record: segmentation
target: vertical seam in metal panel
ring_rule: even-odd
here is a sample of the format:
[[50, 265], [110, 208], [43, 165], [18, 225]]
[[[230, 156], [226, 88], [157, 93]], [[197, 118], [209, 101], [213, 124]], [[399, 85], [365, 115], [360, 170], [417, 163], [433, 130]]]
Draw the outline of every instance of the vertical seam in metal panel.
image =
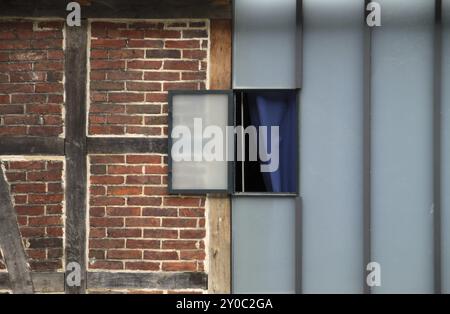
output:
[[434, 79], [433, 124], [433, 202], [434, 246], [434, 293], [442, 293], [441, 274], [441, 168], [441, 112], [442, 106], [441, 99], [442, 77], [442, 0], [435, 0], [435, 12], [434, 35]]
[[[295, 292], [299, 294], [303, 293], [303, 284], [302, 280], [303, 278], [302, 274], [303, 270], [302, 264], [303, 254], [303, 235], [302, 212], [303, 209], [302, 204], [302, 199], [300, 195], [300, 116], [301, 113], [300, 98], [301, 89], [296, 94], [297, 108], [297, 161], [297, 192], [299, 195], [296, 199], [295, 216], [295, 274], [296, 278], [295, 285]], [[301, 88], [303, 79], [302, 73], [303, 69], [303, 0], [297, 0], [296, 4], [296, 74], [297, 88]]]
[[296, 82], [297, 88], [301, 88], [302, 84], [302, 70], [303, 66], [302, 57], [303, 53], [302, 46], [302, 22], [303, 24], [302, 16], [303, 12], [302, 11], [302, 0], [297, 0], [296, 3], [296, 50], [295, 54], [296, 58], [295, 62], [296, 70]]
[[366, 295], [371, 293], [371, 289], [366, 282], [366, 267], [371, 261], [371, 133], [372, 129], [371, 112], [371, 72], [372, 28], [367, 25], [366, 18], [368, 13], [366, 10], [368, 4], [371, 0], [365, 0], [364, 9], [364, 16], [363, 63], [364, 61], [363, 68], [363, 266], [362, 270], [363, 272], [363, 291]]

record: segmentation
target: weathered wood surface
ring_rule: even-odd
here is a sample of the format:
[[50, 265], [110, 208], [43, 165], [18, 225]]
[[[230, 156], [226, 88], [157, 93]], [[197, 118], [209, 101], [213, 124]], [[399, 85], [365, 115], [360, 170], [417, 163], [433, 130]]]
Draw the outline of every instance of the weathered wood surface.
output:
[[[54, 272], [50, 273], [46, 272], [36, 272], [31, 274], [31, 276], [35, 292], [42, 293], [49, 293], [64, 292], [64, 273], [60, 273]], [[11, 285], [9, 279], [8, 273], [0, 273], [0, 290], [11, 290]]]
[[[157, 19], [168, 18], [216, 18], [231, 19], [232, 15], [231, 10], [231, 0], [144, 0], [79, 0], [81, 7], [82, 18], [144, 18], [149, 19], [153, 18]], [[0, 16], [21, 17], [56, 17], [65, 18], [67, 15], [66, 6], [69, 1], [53, 0], [2, 0], [0, 3]]]
[[0, 155], [55, 155], [60, 156], [64, 155], [64, 139], [60, 138], [50, 137], [1, 137], [0, 142]]
[[66, 155], [66, 182], [65, 197], [66, 201], [65, 246], [66, 263], [77, 262], [81, 268], [81, 287], [66, 287], [66, 293], [84, 293], [86, 282], [85, 274], [86, 268], [86, 225], [87, 169], [86, 120], [87, 60], [87, 24], [84, 20], [81, 27], [67, 27], [66, 33], [65, 71], [66, 109], [65, 123], [66, 131], [65, 151]]
[[[209, 259], [208, 263], [209, 267], [208, 274], [208, 289], [210, 293], [231, 293], [231, 201], [229, 196], [225, 195], [209, 195], [207, 201], [209, 210], [208, 215], [209, 239], [208, 255]], [[211, 40], [210, 63], [210, 89], [231, 89], [231, 62], [232, 28], [231, 21], [223, 20], [211, 20]]]
[[3, 256], [8, 272], [8, 276], [11, 290], [15, 293], [20, 294], [32, 294], [34, 291], [29, 267], [17, 221], [17, 216], [11, 200], [9, 186], [5, 178], [3, 169], [0, 166], [0, 246], [2, 250]]
[[167, 138], [102, 138], [98, 137], [98, 138], [91, 137], [86, 140], [89, 154], [111, 154], [134, 153], [154, 153], [167, 154], [168, 147]]
[[88, 289], [156, 289], [167, 290], [190, 289], [207, 289], [207, 276], [205, 273], [195, 272], [147, 272], [143, 273], [107, 272], [88, 272], [88, 277], [87, 281]]

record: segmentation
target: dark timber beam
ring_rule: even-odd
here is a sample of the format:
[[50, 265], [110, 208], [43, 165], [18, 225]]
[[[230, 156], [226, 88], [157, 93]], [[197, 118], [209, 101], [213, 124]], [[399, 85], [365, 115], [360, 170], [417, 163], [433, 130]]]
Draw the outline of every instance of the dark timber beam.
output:
[[80, 266], [81, 286], [66, 287], [66, 293], [85, 293], [86, 285], [86, 215], [87, 179], [86, 116], [87, 62], [87, 24], [84, 20], [81, 27], [66, 27], [65, 77], [66, 103], [66, 114], [65, 118], [66, 134], [65, 152], [66, 156], [66, 187], [65, 191], [66, 207], [66, 232], [65, 249], [66, 263], [77, 262]]
[[42, 137], [1, 137], [0, 142], [0, 155], [49, 155], [64, 156], [64, 139], [60, 138]]
[[127, 273], [123, 272], [119, 273], [103, 272], [88, 272], [88, 289], [155, 289], [168, 290], [191, 289], [207, 289], [207, 276], [205, 273], [195, 272], [156, 272], [134, 273]]
[[109, 138], [89, 137], [87, 140], [87, 148], [89, 154], [115, 154], [138, 153], [152, 153], [167, 154], [168, 150], [167, 138], [123, 138], [113, 137]]
[[2, 250], [5, 263], [8, 271], [7, 276], [9, 277], [10, 287], [13, 293], [22, 294], [33, 294], [33, 284], [24, 248], [22, 242], [17, 220], [17, 216], [14, 209], [11, 198], [8, 184], [6, 181], [3, 170], [0, 166], [0, 246]]
[[[231, 0], [120, 0], [78, 0], [82, 8], [81, 13], [83, 18], [133, 18], [152, 19], [175, 18], [212, 18], [231, 19]], [[55, 17], [66, 18], [67, 15], [66, 6], [69, 1], [53, 0], [2, 0], [0, 3], [0, 16], [7, 17]]]

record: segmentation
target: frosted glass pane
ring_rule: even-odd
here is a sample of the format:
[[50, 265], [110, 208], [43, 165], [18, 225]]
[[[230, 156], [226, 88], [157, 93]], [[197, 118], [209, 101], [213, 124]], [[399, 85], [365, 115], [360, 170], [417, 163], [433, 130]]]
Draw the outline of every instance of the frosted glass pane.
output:
[[433, 136], [432, 132], [433, 102], [433, 45], [434, 1], [412, 0], [404, 1], [378, 0], [382, 8], [382, 26], [374, 29], [373, 38], [372, 101], [373, 137], [372, 146], [372, 260], [381, 264], [381, 286], [374, 289], [375, 293], [433, 293], [433, 189], [432, 172]]
[[[228, 123], [229, 94], [204, 94], [202, 95], [174, 95], [172, 101], [172, 141], [173, 141], [171, 154], [172, 158], [172, 188], [176, 190], [181, 190], [185, 189], [194, 190], [226, 190], [228, 186], [228, 169], [225, 152], [226, 150], [225, 142], [226, 127]], [[206, 143], [210, 142], [211, 138], [204, 135], [203, 131], [210, 126], [215, 126], [222, 132], [223, 136], [220, 142], [224, 143], [221, 147], [223, 152], [222, 157], [217, 160], [208, 159], [212, 156], [204, 152], [211, 152], [209, 149], [205, 151]], [[182, 141], [182, 137], [177, 135], [175, 139], [174, 130], [184, 130], [179, 127], [187, 128], [191, 135], [190, 150], [179, 148], [180, 141]], [[197, 120], [197, 126], [193, 125]]]
[[443, 145], [442, 149], [443, 153], [442, 160], [443, 169], [442, 178], [443, 179], [442, 192], [443, 199], [442, 206], [442, 211], [443, 251], [443, 291], [446, 293], [450, 293], [450, 87], [450, 4], [450, 0], [443, 0], [443, 19], [444, 23], [443, 44], [444, 49], [443, 54], [443, 99], [443, 136], [442, 141]]
[[363, 40], [363, 1], [355, 0], [345, 0], [333, 2], [326, 0], [303, 0], [304, 32], [303, 51], [304, 55], [303, 70], [303, 85], [300, 104], [300, 155], [300, 194], [303, 200], [303, 289], [304, 293], [359, 293], [363, 291], [362, 265], [363, 249], [362, 234], [362, 158]]
[[296, 42], [296, 0], [235, 0], [235, 5], [233, 55], [233, 88], [296, 88], [295, 58]]
[[280, 198], [270, 197], [266, 198], [254, 197], [234, 197], [232, 201], [232, 253], [233, 259], [232, 270], [233, 293], [295, 293], [295, 198]]

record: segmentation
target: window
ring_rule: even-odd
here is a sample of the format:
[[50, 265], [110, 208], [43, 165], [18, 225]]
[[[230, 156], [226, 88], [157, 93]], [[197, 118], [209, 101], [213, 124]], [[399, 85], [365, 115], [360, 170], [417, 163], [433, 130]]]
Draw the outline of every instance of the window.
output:
[[232, 169], [225, 154], [227, 150], [226, 135], [227, 126], [233, 123], [232, 93], [227, 91], [170, 91], [169, 96], [169, 192], [173, 193], [196, 194], [218, 192], [231, 192]]
[[235, 192], [252, 193], [264, 192], [285, 193], [297, 193], [297, 157], [298, 153], [297, 128], [297, 92], [293, 90], [267, 90], [265, 91], [240, 91], [236, 93], [236, 118], [237, 136], [235, 172]]
[[202, 194], [217, 192], [297, 194], [298, 135], [297, 90], [269, 90], [265, 91], [238, 91], [234, 93], [227, 91], [178, 91], [169, 93], [169, 192], [174, 193]]

